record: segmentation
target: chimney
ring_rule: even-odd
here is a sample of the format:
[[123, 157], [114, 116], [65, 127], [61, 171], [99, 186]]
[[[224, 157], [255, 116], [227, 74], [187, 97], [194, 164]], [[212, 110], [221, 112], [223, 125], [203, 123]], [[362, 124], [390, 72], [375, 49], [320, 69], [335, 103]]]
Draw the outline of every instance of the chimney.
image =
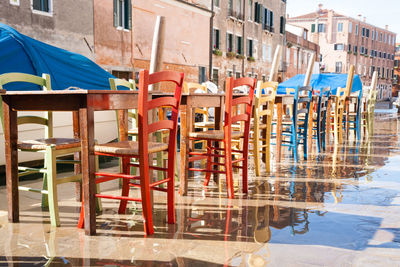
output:
[[322, 10], [323, 4], [321, 3], [318, 5], [318, 9], [321, 10]]
[[361, 20], [362, 15], [360, 14], [358, 14], [359, 21], [360, 20]]
[[387, 25], [385, 25], [385, 30], [388, 30], [389, 28], [389, 26]]
[[363, 20], [363, 22], [366, 23], [366, 17], [364, 15]]

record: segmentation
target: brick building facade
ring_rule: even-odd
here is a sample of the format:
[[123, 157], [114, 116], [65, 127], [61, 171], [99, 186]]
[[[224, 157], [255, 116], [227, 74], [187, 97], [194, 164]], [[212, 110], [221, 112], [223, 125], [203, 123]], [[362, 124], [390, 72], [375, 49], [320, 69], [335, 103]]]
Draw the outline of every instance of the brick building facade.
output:
[[284, 56], [285, 60], [280, 68], [286, 72], [285, 79], [289, 79], [298, 74], [305, 74], [307, 70], [308, 64], [313, 53], [315, 54], [315, 56], [314, 73], [318, 73], [319, 69], [319, 62], [320, 49], [318, 44], [311, 42], [307, 40], [308, 33], [307, 29], [302, 28], [298, 27], [294, 27], [291, 25], [287, 25], [286, 36], [286, 47], [284, 52]]
[[[249, 76], [266, 80], [270, 70], [275, 49], [279, 43], [284, 48], [285, 38], [285, 22], [286, 0], [275, 0], [271, 1], [263, 0], [214, 0], [214, 9], [212, 48], [213, 46], [212, 67], [212, 75], [211, 80], [219, 86], [219, 88], [223, 88], [225, 79], [231, 76], [238, 77]], [[280, 73], [281, 80], [284, 74]]]
[[396, 97], [399, 97], [400, 85], [400, 43], [397, 43], [396, 46], [395, 54], [394, 69], [394, 75], [393, 84], [392, 95]]
[[370, 85], [373, 71], [377, 70], [379, 74], [378, 89], [378, 99], [382, 100], [391, 98], [394, 60], [396, 34], [388, 30], [387, 26], [383, 29], [366, 22], [366, 19], [356, 19], [339, 14], [332, 10], [322, 9], [322, 5], [320, 5], [318, 11], [300, 16], [289, 18], [286, 22], [301, 27], [306, 28], [310, 33], [307, 39], [320, 45], [321, 55], [321, 69], [326, 72], [347, 73], [349, 66], [354, 64], [356, 73], [360, 75], [363, 84]]

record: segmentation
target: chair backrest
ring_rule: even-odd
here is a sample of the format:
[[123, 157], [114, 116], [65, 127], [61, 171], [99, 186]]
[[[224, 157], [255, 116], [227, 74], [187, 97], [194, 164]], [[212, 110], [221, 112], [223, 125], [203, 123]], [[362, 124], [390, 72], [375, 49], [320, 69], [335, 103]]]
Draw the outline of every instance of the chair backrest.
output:
[[[130, 90], [137, 90], [135, 81], [132, 78], [128, 81], [124, 79], [114, 78], [109, 78], [110, 89], [113, 90], [118, 90], [119, 86]], [[132, 120], [132, 128], [137, 128], [138, 126], [137, 110], [129, 110], [128, 113], [128, 117], [133, 119]], [[117, 126], [118, 128], [120, 124], [119, 121], [118, 110], [116, 112]], [[119, 130], [118, 133], [119, 135]]]
[[[296, 89], [294, 98], [293, 109], [293, 122], [297, 131], [298, 120], [301, 118], [301, 114], [304, 114], [305, 121], [307, 122], [309, 113], [313, 90], [311, 86], [301, 86], [303, 87], [298, 86]], [[304, 124], [307, 125], [307, 123]]]
[[[6, 73], [1, 75], [0, 76], [0, 89], [3, 89], [3, 86], [9, 83], [23, 82], [38, 85], [43, 89], [41, 90], [47, 91], [51, 90], [51, 82], [49, 74], [43, 74], [42, 77], [24, 73]], [[45, 116], [19, 116], [17, 119], [17, 125], [28, 124], [37, 124], [45, 126], [45, 138], [49, 138], [53, 137], [53, 125], [52, 112], [46, 112]], [[1, 103], [0, 110], [0, 115], [3, 128], [4, 130], [4, 121], [2, 107]], [[1, 95], [0, 98], [1, 101]]]
[[[151, 74], [150, 75], [148, 70], [144, 70], [139, 73], [139, 103], [138, 107], [139, 123], [139, 152], [141, 157], [143, 156], [148, 159], [148, 142], [149, 134], [153, 133], [159, 130], [169, 130], [169, 159], [173, 156], [176, 150], [177, 130], [178, 116], [183, 84], [184, 74], [182, 73], [171, 71], [162, 71]], [[161, 82], [171, 82], [175, 83], [175, 91], [174, 96], [162, 96], [148, 101], [148, 89], [150, 85], [157, 84]], [[149, 123], [148, 119], [148, 111], [162, 107], [170, 107], [172, 110], [170, 119], [161, 119], [156, 122]], [[148, 160], [143, 161], [148, 165]], [[172, 164], [171, 163], [168, 159], [168, 164]]]
[[[193, 92], [200, 93], [207, 93], [208, 91], [206, 86], [198, 83], [190, 83], [184, 82], [183, 87], [183, 92], [186, 93], [195, 93]], [[203, 120], [204, 122], [208, 121], [209, 117], [209, 109], [207, 108], [195, 108], [195, 114], [199, 114], [203, 115]]]
[[367, 100], [367, 112], [369, 113], [373, 113], [375, 108], [376, 99], [377, 95], [377, 91], [376, 86], [377, 88], [378, 75], [377, 71], [374, 71], [371, 82], [370, 89]]
[[[231, 134], [231, 124], [239, 122], [243, 122], [245, 126], [244, 129], [245, 132], [249, 132], [250, 127], [250, 123], [253, 101], [256, 84], [256, 79], [254, 78], [246, 77], [235, 79], [232, 77], [226, 79], [225, 100], [225, 119], [224, 126], [225, 134]], [[247, 96], [241, 96], [233, 99], [233, 89], [240, 86], [246, 86], [249, 88], [249, 92]], [[242, 114], [233, 114], [232, 108], [242, 104], [245, 105], [245, 112]]]
[[318, 101], [317, 114], [317, 123], [323, 122], [323, 125], [326, 119], [327, 108], [331, 92], [330, 87], [325, 87], [320, 90]]
[[350, 96], [352, 88], [354, 75], [355, 70], [354, 65], [350, 65], [348, 72], [347, 82], [346, 83], [345, 93], [346, 97], [349, 96]]
[[278, 83], [276, 82], [264, 82], [258, 81], [257, 85], [256, 94], [254, 102], [254, 115], [255, 123], [259, 123], [260, 122], [260, 118], [264, 116], [272, 116], [273, 114], [275, 99], [276, 96]]
[[292, 95], [290, 94], [295, 93], [296, 89], [294, 88], [286, 88], [286, 95]]

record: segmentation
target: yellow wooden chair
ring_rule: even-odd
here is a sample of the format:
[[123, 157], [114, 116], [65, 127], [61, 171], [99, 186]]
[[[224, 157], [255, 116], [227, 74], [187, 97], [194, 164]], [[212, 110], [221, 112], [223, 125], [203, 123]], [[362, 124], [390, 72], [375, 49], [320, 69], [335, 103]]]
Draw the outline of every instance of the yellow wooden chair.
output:
[[[275, 99], [278, 83], [276, 82], [264, 82], [258, 81], [257, 87], [257, 91], [255, 96], [254, 105], [253, 118], [254, 118], [252, 127], [253, 133], [253, 153], [255, 168], [256, 175], [259, 176], [260, 174], [260, 153], [265, 155], [265, 159], [266, 171], [270, 173], [270, 143]], [[262, 135], [266, 137], [264, 138], [260, 137], [262, 131], [265, 133]]]
[[[45, 129], [44, 138], [32, 140], [18, 140], [18, 151], [44, 153], [44, 168], [37, 168], [18, 166], [19, 173], [19, 177], [35, 173], [43, 173], [43, 185], [42, 189], [36, 189], [23, 186], [18, 187], [19, 190], [42, 193], [42, 207], [49, 207], [51, 225], [56, 226], [60, 226], [57, 191], [57, 185], [69, 182], [76, 182], [81, 181], [81, 174], [78, 174], [61, 178], [57, 178], [56, 167], [56, 163], [71, 164], [76, 164], [81, 162], [70, 160], [57, 160], [58, 157], [70, 155], [81, 150], [81, 144], [79, 139], [67, 138], [57, 138], [53, 137], [53, 112], [45, 112], [44, 116], [35, 115], [27, 116], [19, 116], [17, 120], [17, 125], [28, 124], [36, 124], [44, 126]], [[18, 82], [31, 83], [33, 88], [37, 85], [43, 90], [47, 91], [51, 90], [51, 83], [49, 74], [45, 74], [41, 77], [23, 73], [7, 73], [0, 75], [0, 90], [5, 85], [9, 83], [16, 83]], [[3, 125], [3, 113], [0, 109], [1, 115]]]

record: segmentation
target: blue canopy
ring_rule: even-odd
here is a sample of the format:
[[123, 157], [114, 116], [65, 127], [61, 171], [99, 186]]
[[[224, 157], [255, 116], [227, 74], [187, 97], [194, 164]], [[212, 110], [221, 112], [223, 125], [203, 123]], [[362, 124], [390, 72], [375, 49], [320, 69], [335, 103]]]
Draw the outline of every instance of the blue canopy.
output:
[[[310, 81], [310, 85], [314, 89], [319, 90], [326, 87], [330, 87], [332, 94], [335, 94], [338, 87], [342, 88], [346, 87], [347, 78], [348, 74], [325, 73], [327, 74], [313, 74]], [[305, 76], [304, 74], [299, 74], [282, 83], [278, 85], [277, 94], [286, 94], [286, 88], [295, 88], [298, 86], [302, 86], [304, 82]], [[356, 92], [362, 90], [362, 84], [359, 75], [354, 75], [352, 88], [352, 92]]]
[[[7, 25], [0, 23], [0, 74], [11, 72], [21, 72], [40, 76], [44, 73], [51, 75], [52, 90], [62, 90], [72, 86], [84, 89], [96, 89], [109, 90], [109, 78], [114, 77], [91, 60], [79, 54], [70, 52], [41, 42], [24, 35]], [[4, 86], [5, 90], [40, 90], [39, 86], [34, 86], [24, 83], [11, 83]]]

